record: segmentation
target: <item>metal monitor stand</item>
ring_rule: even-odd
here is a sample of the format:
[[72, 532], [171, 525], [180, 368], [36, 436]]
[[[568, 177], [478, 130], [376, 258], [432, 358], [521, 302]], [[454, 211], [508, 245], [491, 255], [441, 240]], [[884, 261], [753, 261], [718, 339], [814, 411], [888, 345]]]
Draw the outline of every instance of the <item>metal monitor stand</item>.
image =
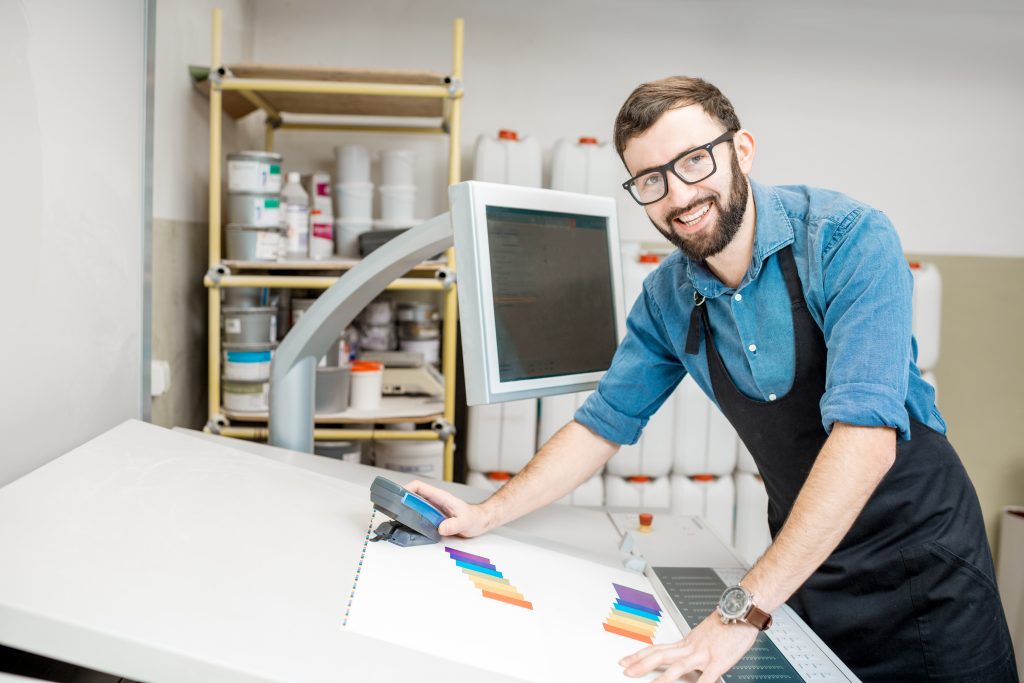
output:
[[[269, 427], [269, 440], [271, 445], [308, 453], [313, 452], [316, 366], [330, 346], [363, 309], [394, 280], [405, 274], [423, 261], [453, 246], [453, 233], [450, 214], [446, 212], [401, 234], [373, 252], [341, 277], [315, 301], [288, 333], [274, 354], [271, 369]], [[449, 276], [448, 272], [442, 272], [441, 277]]]

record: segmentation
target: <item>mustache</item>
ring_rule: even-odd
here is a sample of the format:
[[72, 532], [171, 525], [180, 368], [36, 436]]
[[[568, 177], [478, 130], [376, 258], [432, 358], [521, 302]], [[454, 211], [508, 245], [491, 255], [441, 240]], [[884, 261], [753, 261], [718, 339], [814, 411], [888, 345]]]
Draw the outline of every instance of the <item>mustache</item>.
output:
[[678, 217], [692, 212], [699, 206], [704, 205], [709, 199], [716, 206], [718, 206], [718, 199], [710, 195], [694, 200], [684, 208], [675, 208], [671, 210], [664, 216], [667, 223], [670, 223]]

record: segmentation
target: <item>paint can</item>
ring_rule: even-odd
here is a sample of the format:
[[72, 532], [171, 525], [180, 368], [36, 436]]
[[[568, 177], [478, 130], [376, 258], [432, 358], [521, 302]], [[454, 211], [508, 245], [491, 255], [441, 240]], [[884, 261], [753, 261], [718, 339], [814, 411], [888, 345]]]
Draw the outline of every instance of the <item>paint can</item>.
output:
[[223, 312], [223, 342], [228, 343], [266, 343], [274, 341], [272, 334], [273, 327], [272, 320], [276, 315], [276, 307], [224, 307]]
[[341, 413], [347, 410], [349, 405], [351, 367], [347, 365], [318, 367], [316, 375], [315, 410], [316, 414], [332, 414]]
[[221, 290], [223, 293], [223, 305], [226, 307], [256, 307], [268, 305], [270, 290], [265, 288], [253, 287], [226, 287]]
[[269, 410], [269, 381], [246, 381], [223, 378], [222, 382], [223, 396], [223, 405], [226, 410], [238, 412], [254, 413], [265, 412]]
[[425, 362], [435, 365], [440, 364], [440, 340], [436, 338], [434, 339], [410, 339], [400, 340], [398, 344], [399, 350], [404, 351], [422, 354]]
[[279, 226], [283, 224], [283, 217], [281, 211], [281, 201], [278, 193], [230, 193], [228, 197], [227, 214], [228, 223], [265, 227]]
[[279, 193], [282, 186], [281, 169], [283, 158], [280, 154], [262, 151], [246, 151], [240, 153], [228, 154], [227, 159], [228, 191], [232, 193], [244, 192], [259, 193]]
[[334, 147], [335, 159], [335, 177], [339, 183], [365, 183], [370, 181], [371, 162], [369, 149], [363, 145], [351, 144], [347, 144]]
[[350, 396], [350, 407], [357, 410], [374, 410], [379, 408], [382, 399], [383, 379], [383, 363], [372, 361], [364, 361], [358, 360], [351, 363]]
[[362, 447], [360, 443], [351, 441], [316, 441], [314, 444], [314, 454], [355, 464], [359, 464], [361, 460], [361, 455]]
[[391, 149], [381, 151], [381, 185], [386, 186], [414, 186], [414, 175], [416, 156], [415, 150], [409, 149]]
[[284, 228], [278, 225], [266, 226], [245, 225], [232, 223], [226, 226], [226, 256], [228, 260], [251, 261], [274, 261], [283, 255], [282, 242], [284, 234]]
[[223, 375], [225, 379], [251, 381], [269, 381], [273, 354], [274, 344], [265, 343], [261, 344], [236, 344], [224, 343], [222, 349], [222, 355]]
[[359, 239], [362, 234], [370, 232], [373, 227], [373, 221], [368, 218], [337, 218], [334, 222], [335, 252], [342, 257], [356, 259], [360, 257]]
[[338, 217], [349, 219], [370, 220], [373, 215], [373, 183], [367, 182], [346, 182], [334, 184], [335, 213]]
[[379, 440], [374, 443], [374, 458], [375, 466], [396, 471], [412, 474], [419, 477], [443, 478], [443, 473], [444, 442], [440, 440], [421, 441], [397, 440], [393, 441], [385, 440]]
[[380, 195], [380, 214], [381, 220], [390, 222], [401, 221], [412, 221], [415, 213], [416, 185], [381, 185], [379, 189]]

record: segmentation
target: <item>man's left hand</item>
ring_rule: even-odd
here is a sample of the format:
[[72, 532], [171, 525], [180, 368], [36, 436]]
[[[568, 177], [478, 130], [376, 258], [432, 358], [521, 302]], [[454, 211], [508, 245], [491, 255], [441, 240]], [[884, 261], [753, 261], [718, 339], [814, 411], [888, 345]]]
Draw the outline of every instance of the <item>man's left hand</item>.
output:
[[627, 676], [638, 677], [659, 668], [666, 669], [653, 683], [666, 683], [677, 680], [685, 674], [696, 671], [703, 672], [696, 683], [714, 683], [732, 667], [752, 646], [758, 633], [757, 628], [742, 622], [723, 624], [716, 610], [679, 641], [671, 644], [653, 645], [620, 660]]

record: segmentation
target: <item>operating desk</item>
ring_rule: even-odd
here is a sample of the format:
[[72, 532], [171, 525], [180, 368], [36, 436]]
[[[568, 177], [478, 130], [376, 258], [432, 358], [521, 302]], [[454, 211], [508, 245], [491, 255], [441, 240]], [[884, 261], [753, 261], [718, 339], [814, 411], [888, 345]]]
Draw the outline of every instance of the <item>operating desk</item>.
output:
[[[518, 679], [345, 631], [337, 625], [344, 606], [346, 576], [338, 568], [349, 567], [362, 539], [342, 538], [339, 498], [367, 489], [380, 470], [293, 452], [128, 421], [0, 490], [0, 644], [144, 681], [282, 681], [431, 679], [431, 673], [451, 681], [509, 681]], [[630, 517], [552, 505], [511, 524], [497, 533], [620, 567], [623, 556], [618, 547]], [[721, 543], [700, 553], [673, 538], [672, 525], [693, 525], [693, 519], [657, 515], [654, 525], [666, 530], [638, 540], [639, 549], [653, 562], [685, 566], [715, 566], [742, 572], [742, 562]], [[481, 500], [487, 493], [456, 484], [443, 485], [467, 500]], [[841, 676], [820, 680], [856, 680], [836, 661]], [[401, 484], [411, 477], [388, 473]]]

